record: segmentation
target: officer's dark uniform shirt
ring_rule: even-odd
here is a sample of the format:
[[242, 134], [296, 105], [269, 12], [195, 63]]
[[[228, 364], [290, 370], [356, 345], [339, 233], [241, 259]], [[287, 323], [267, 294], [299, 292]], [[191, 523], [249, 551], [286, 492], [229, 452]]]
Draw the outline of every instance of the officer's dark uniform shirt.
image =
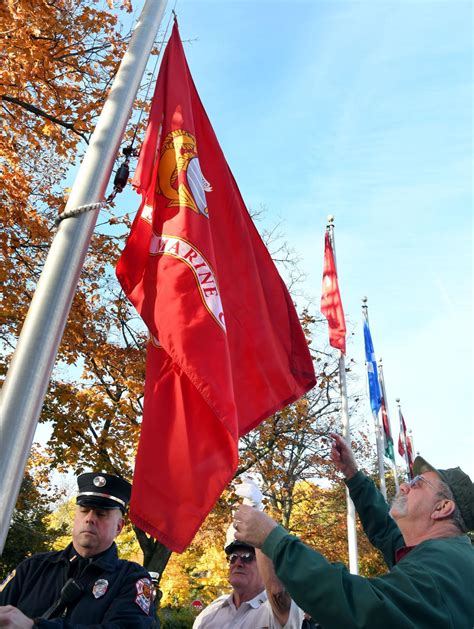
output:
[[[128, 628], [147, 628], [155, 626], [155, 612], [153, 602], [153, 588], [149, 575], [143, 567], [133, 562], [118, 559], [116, 544], [114, 542], [108, 550], [91, 559], [85, 559], [76, 553], [72, 544], [62, 551], [37, 554], [23, 561], [0, 587], [0, 605], [12, 605], [18, 608], [28, 617], [34, 619], [36, 627], [47, 629], [61, 628], [76, 629], [87, 626], [107, 629]], [[59, 599], [62, 587], [70, 577], [79, 580], [84, 587], [84, 591], [78, 600], [65, 609], [61, 609], [50, 619], [40, 619]]]

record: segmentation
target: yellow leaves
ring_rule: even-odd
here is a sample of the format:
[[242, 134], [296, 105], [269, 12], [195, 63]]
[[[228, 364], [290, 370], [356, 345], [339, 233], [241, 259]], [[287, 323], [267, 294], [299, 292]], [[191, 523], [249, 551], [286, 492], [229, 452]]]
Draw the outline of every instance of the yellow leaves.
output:
[[[230, 591], [228, 580], [228, 567], [223, 549], [225, 531], [231, 519], [231, 502], [233, 494], [226, 491], [223, 497], [208, 517], [194, 539], [192, 545], [181, 555], [172, 554], [160, 584], [163, 595], [161, 603], [162, 607], [187, 607], [195, 599], [199, 599], [206, 605], [220, 595]], [[289, 530], [299, 536], [307, 543], [324, 554], [331, 561], [348, 562], [345, 494], [343, 485], [339, 483], [322, 487], [310, 481], [297, 481], [294, 489], [292, 514], [288, 526]], [[380, 555], [372, 547], [358, 526], [359, 550], [361, 573], [366, 576], [374, 576], [386, 571]], [[267, 506], [267, 512], [278, 521], [282, 520], [280, 512]]]
[[120, 535], [116, 540], [117, 545], [120, 558], [136, 562], [143, 565], [143, 554], [141, 550], [132, 526], [132, 525], [127, 518], [126, 524]]
[[295, 405], [295, 409], [297, 414], [300, 415], [306, 415], [308, 412], [308, 402], [307, 398], [302, 398], [296, 402]]
[[217, 545], [213, 540], [204, 548], [197, 543], [193, 544], [186, 552], [180, 555], [173, 554], [170, 559], [160, 585], [163, 595], [161, 606], [188, 606], [196, 597], [206, 605], [222, 593], [230, 591], [228, 580], [228, 567], [222, 546]]
[[[97, 10], [83, 2], [60, 1], [52, 3], [41, 0], [34, 2], [10, 0], [0, 14], [0, 31], [9, 35], [3, 39], [3, 55], [0, 67], [0, 91], [11, 100], [7, 103], [3, 101], [4, 113], [3, 117], [11, 128], [11, 134], [23, 136], [26, 140], [23, 150], [33, 146], [38, 150], [42, 149], [38, 138], [46, 138], [55, 145], [56, 153], [68, 158], [81, 137], [70, 131], [62, 135], [61, 129], [69, 129], [73, 126], [83, 133], [89, 133], [93, 118], [100, 109], [104, 89], [96, 89], [101, 85], [107, 85], [123, 52], [124, 43], [114, 29], [116, 17], [107, 12]], [[115, 47], [115, 55], [103, 54], [113, 40]]]
[[67, 546], [71, 541], [72, 525], [75, 509], [75, 499], [71, 497], [71, 499], [64, 501], [60, 504], [57, 507], [48, 517], [48, 523], [50, 527], [59, 528], [63, 525], [65, 530], [64, 535], [59, 536], [54, 540], [52, 550], [61, 550]]

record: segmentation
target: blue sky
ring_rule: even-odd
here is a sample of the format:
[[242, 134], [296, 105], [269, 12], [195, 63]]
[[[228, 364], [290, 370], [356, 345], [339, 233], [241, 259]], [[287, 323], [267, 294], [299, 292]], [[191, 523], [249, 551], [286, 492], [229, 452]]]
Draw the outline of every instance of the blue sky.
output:
[[[177, 0], [176, 10], [191, 72], [222, 147], [249, 208], [267, 207], [266, 225], [281, 221], [287, 240], [301, 257], [301, 268], [307, 275], [305, 290], [319, 304], [322, 269], [324, 231], [328, 214], [334, 214], [339, 278], [346, 315], [353, 334], [347, 350], [364, 379], [364, 354], [360, 298], [367, 295], [371, 329], [377, 358], [382, 357], [393, 432], [398, 437], [396, 397], [400, 398], [405, 419], [414, 436], [415, 449], [437, 467], [460, 466], [474, 478], [474, 450], [472, 382], [472, 167], [472, 9], [471, 2], [399, 0], [395, 2], [300, 1], [209, 2]], [[118, 200], [118, 212], [128, 210], [130, 196]], [[163, 26], [173, 5], [170, 1]]]

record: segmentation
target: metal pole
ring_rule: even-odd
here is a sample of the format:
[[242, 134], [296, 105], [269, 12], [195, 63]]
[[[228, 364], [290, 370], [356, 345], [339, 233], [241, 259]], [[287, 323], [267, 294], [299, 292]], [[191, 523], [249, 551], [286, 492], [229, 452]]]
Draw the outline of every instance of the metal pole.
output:
[[[352, 574], [358, 574], [358, 552], [355, 508], [346, 485], [345, 489], [347, 509], [347, 529], [348, 543], [349, 569]], [[350, 425], [348, 407], [345, 359], [344, 355], [340, 350], [339, 363], [339, 378], [341, 401], [342, 435], [351, 449]], [[335, 245], [334, 232], [334, 216], [328, 216], [327, 228], [331, 242], [333, 253], [334, 262], [337, 272], [337, 266]]]
[[[372, 412], [374, 421], [376, 441], [378, 465], [379, 474], [380, 490], [385, 499], [387, 499], [384, 462], [382, 429], [381, 423], [379, 419], [378, 413]], [[362, 306], [363, 313], [368, 325], [369, 321], [368, 314], [367, 297], [362, 298], [363, 305]]]
[[[2, 509], [0, 515], [0, 552], [3, 548], [42, 406], [71, 304], [98, 214], [97, 210], [62, 220], [54, 238], [20, 335], [2, 391], [1, 437], [0, 450], [0, 494], [2, 498]], [[102, 201], [138, 88], [166, 6], [166, 0], [147, 0], [120, 66], [75, 180], [66, 210]]]
[[383, 449], [382, 442], [381, 427], [379, 419], [378, 414], [374, 413], [373, 414], [376, 436], [376, 440], [378, 463], [379, 476], [380, 486], [380, 490], [385, 499], [387, 499], [387, 494], [385, 478], [385, 472], [383, 456]]
[[[349, 493], [348, 487], [346, 485], [347, 521], [348, 549], [349, 557], [349, 569], [352, 574], [358, 574], [358, 552], [356, 522], [356, 514], [354, 505]], [[351, 446], [350, 428], [348, 410], [347, 389], [345, 367], [345, 356], [340, 352], [339, 365], [340, 388], [341, 396], [341, 406], [342, 434], [347, 443]]]
[[[391, 431], [391, 425], [389, 412], [388, 405], [388, 401], [385, 386], [383, 371], [382, 358], [379, 358], [379, 380], [385, 407], [386, 417], [390, 435], [392, 438]], [[397, 494], [399, 490], [399, 483], [397, 474], [397, 470], [395, 460], [395, 445], [392, 437], [393, 459], [390, 456], [392, 470], [394, 478], [395, 488]]]
[[416, 452], [415, 449], [413, 437], [413, 430], [409, 428], [407, 438], [411, 446], [411, 451], [412, 449], [413, 456], [417, 456], [419, 453]]

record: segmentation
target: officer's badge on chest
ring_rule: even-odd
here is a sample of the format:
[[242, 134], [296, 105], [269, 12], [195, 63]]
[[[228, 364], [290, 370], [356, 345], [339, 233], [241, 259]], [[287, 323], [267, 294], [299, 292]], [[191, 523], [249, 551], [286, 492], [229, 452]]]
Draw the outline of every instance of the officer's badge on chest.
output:
[[106, 592], [108, 588], [109, 584], [109, 582], [105, 579], [98, 579], [94, 584], [93, 586], [92, 593], [96, 599], [97, 599], [103, 596]]

